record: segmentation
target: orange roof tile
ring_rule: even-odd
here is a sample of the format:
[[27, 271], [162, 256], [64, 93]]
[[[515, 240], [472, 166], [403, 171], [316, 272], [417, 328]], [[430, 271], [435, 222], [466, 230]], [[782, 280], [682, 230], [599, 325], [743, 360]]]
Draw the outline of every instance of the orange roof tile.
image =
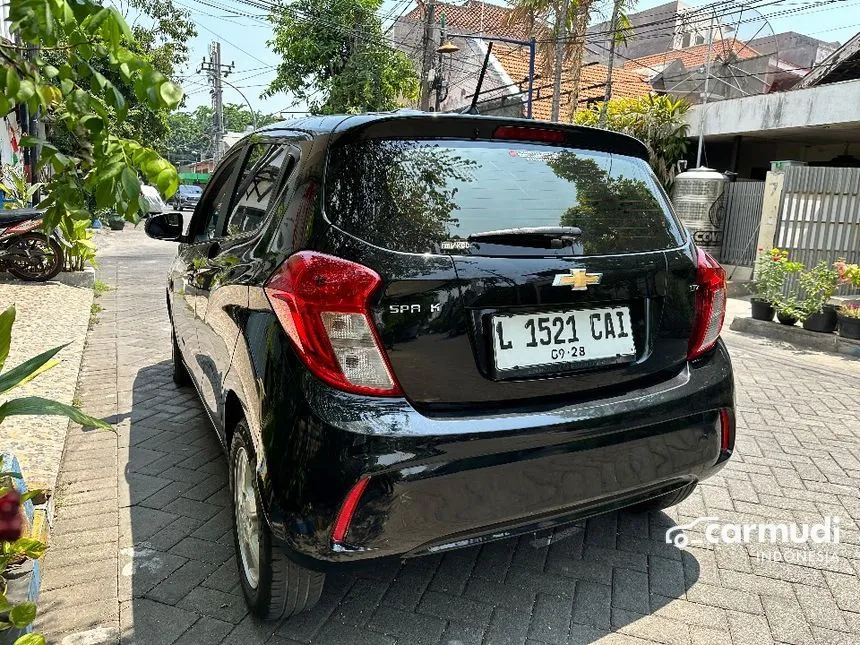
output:
[[[526, 91], [529, 65], [529, 51], [523, 47], [511, 47], [497, 42], [492, 50], [494, 55], [514, 82], [524, 81], [521, 88]], [[653, 89], [641, 75], [626, 69], [617, 67], [612, 71], [613, 98], [636, 98], [648, 95]], [[600, 63], [582, 66], [581, 71], [578, 102], [581, 108], [587, 98], [603, 100], [608, 69]], [[552, 99], [552, 79], [540, 78], [534, 81], [533, 116], [537, 119], [549, 120], [551, 115]], [[562, 77], [561, 113], [565, 119], [569, 113], [570, 95], [572, 84], [570, 72], [565, 70]]]
[[[634, 59], [624, 63], [624, 69], [643, 69], [652, 73], [660, 72], [667, 64], [679, 59], [687, 69], [698, 67], [705, 65], [709, 46], [705, 44]], [[725, 39], [720, 41], [715, 41], [711, 46], [711, 54], [712, 60], [726, 60], [734, 54], [735, 58], [746, 59], [759, 57], [761, 54], [743, 43], [734, 39]]]
[[[435, 14], [438, 21], [444, 13], [447, 28], [455, 32], [472, 34], [483, 33], [526, 40], [529, 36], [527, 25], [509, 25], [508, 22], [512, 9], [476, 0], [468, 0], [464, 4], [460, 5], [440, 3], [435, 3]], [[419, 21], [423, 20], [425, 9], [425, 2], [419, 0], [418, 5], [404, 17], [408, 20]]]

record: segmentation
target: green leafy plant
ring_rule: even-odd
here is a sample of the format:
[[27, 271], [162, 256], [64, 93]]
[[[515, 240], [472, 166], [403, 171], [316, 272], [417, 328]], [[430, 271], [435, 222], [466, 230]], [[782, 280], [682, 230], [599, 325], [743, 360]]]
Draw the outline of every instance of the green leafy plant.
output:
[[[106, 422], [88, 416], [76, 407], [38, 396], [7, 398], [8, 392], [30, 381], [60, 363], [55, 357], [66, 345], [61, 345], [40, 354], [8, 370], [4, 370], [11, 346], [12, 329], [16, 315], [15, 307], [11, 306], [0, 313], [0, 424], [9, 417], [19, 415], [59, 415], [85, 426], [106, 429], [112, 429]], [[10, 486], [4, 483], [0, 487], [0, 579], [8, 567], [28, 559], [39, 559], [48, 547], [36, 539], [20, 535], [21, 526], [18, 513], [20, 504], [43, 492], [35, 490], [21, 496]], [[0, 625], [0, 629], [25, 628], [33, 622], [37, 612], [36, 605], [30, 601], [11, 606], [5, 595], [6, 584], [3, 578], [0, 596], [0, 612], [8, 613], [8, 622]], [[44, 645], [45, 639], [39, 634], [26, 634], [16, 640], [15, 645]], [[21, 478], [20, 473], [7, 472], [0, 465], [0, 475], [6, 483], [12, 478]]]
[[87, 263], [97, 268], [96, 257], [96, 247], [93, 241], [94, 234], [89, 221], [67, 218], [63, 218], [59, 225], [61, 241], [64, 245], [64, 270], [69, 271], [82, 271]]
[[[4, 62], [0, 78], [0, 115], [25, 104], [32, 113], [41, 112], [54, 134], [46, 140], [30, 136], [22, 138], [21, 145], [41, 150], [37, 172], [50, 171], [40, 208], [46, 209], [44, 219], [46, 231], [60, 225], [74, 231], [74, 221], [92, 221], [91, 208], [113, 208], [135, 224], [148, 207], [140, 192], [140, 174], [169, 198], [178, 187], [178, 176], [174, 167], [151, 148], [119, 134], [135, 105], [144, 105], [154, 109], [174, 109], [183, 99], [182, 91], [146, 58], [134, 51], [135, 37], [116, 8], [90, 0], [9, 0], [10, 29], [20, 38], [20, 44], [0, 40], [0, 58]], [[63, 51], [63, 63], [54, 66], [45, 57], [50, 52]], [[104, 73], [108, 70], [134, 92], [131, 97]], [[95, 57], [107, 66], [99, 68], [91, 62]], [[31, 58], [30, 46], [42, 52]], [[62, 149], [55, 141], [63, 139]]]
[[[313, 113], [349, 113], [394, 109], [418, 99], [419, 82], [411, 61], [404, 53], [394, 49], [384, 37], [381, 20], [377, 13], [382, 4], [382, 0], [297, 0], [291, 3], [275, 5], [272, 17], [274, 38], [267, 44], [283, 58], [276, 71], [276, 75], [263, 95], [270, 96], [287, 91], [298, 99], [306, 101]], [[326, 18], [308, 20], [308, 16]]]
[[777, 314], [783, 317], [793, 318], [801, 322], [802, 322], [806, 319], [807, 315], [801, 304], [795, 296], [790, 296], [786, 297], [781, 297], [774, 305]]
[[759, 255], [756, 260], [754, 275], [752, 286], [755, 296], [769, 303], [778, 309], [779, 303], [783, 301], [783, 286], [787, 277], [792, 274], [797, 273], [803, 269], [803, 263], [789, 260], [788, 251], [777, 248], [773, 248], [763, 253], [763, 249], [759, 249]]
[[[648, 96], [636, 99], [630, 98], [611, 99], [607, 106], [607, 129], [628, 134], [641, 140], [649, 149], [649, 163], [663, 186], [668, 190], [673, 182], [676, 174], [677, 163], [686, 153], [688, 145], [688, 133], [689, 127], [683, 117], [692, 105], [684, 99], [677, 99], [665, 96]], [[589, 126], [597, 126], [603, 102], [596, 104], [585, 110], [576, 111], [573, 123]]]
[[32, 204], [34, 195], [40, 191], [44, 184], [38, 182], [30, 185], [23, 171], [12, 165], [4, 165], [2, 169], [2, 181], [0, 181], [0, 190], [5, 196], [6, 200], [3, 206], [6, 209], [20, 209], [29, 208]]
[[843, 317], [855, 319], [860, 319], [860, 304], [851, 303], [840, 306], [838, 310], [838, 315]]
[[801, 272], [799, 276], [799, 282], [803, 297], [799, 304], [804, 316], [799, 320], [805, 320], [809, 315], [822, 312], [824, 304], [832, 297], [838, 286], [839, 272], [826, 261], [822, 260], [816, 266], [809, 270]]

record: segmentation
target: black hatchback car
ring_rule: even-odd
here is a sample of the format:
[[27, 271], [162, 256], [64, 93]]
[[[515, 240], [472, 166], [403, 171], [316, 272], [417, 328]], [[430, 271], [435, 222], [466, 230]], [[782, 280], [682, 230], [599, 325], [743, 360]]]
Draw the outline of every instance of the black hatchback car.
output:
[[730, 456], [734, 443], [733, 375], [729, 356], [719, 337], [725, 310], [725, 274], [719, 264], [692, 243], [647, 164], [648, 152], [638, 140], [605, 131], [516, 119], [404, 113], [308, 118], [271, 126], [244, 139], [220, 162], [185, 231], [176, 212], [148, 219], [149, 236], [181, 243], [167, 285], [176, 382], [193, 382], [229, 456], [239, 568], [248, 604], [262, 618], [298, 612], [317, 601], [326, 571], [349, 562], [386, 556], [413, 557], [542, 530], [622, 507], [661, 508], [678, 503]]

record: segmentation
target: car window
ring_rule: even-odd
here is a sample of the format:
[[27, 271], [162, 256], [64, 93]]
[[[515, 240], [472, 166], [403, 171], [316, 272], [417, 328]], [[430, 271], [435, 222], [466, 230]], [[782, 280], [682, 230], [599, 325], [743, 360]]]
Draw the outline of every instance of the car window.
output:
[[443, 252], [469, 248], [468, 237], [506, 229], [545, 227], [580, 227], [583, 254], [596, 255], [668, 249], [680, 245], [684, 237], [646, 161], [638, 158], [604, 152], [531, 143], [441, 140], [368, 139], [334, 146], [330, 154], [326, 174], [325, 209], [330, 220], [354, 235], [394, 250], [412, 252]]
[[192, 235], [193, 242], [203, 242], [217, 237], [218, 222], [229, 207], [235, 184], [235, 172], [242, 157], [240, 153], [223, 162], [217, 169], [202, 199], [195, 212], [194, 231]]
[[226, 235], [231, 236], [254, 231], [261, 225], [273, 195], [278, 187], [278, 180], [284, 167], [284, 175], [289, 176], [295, 161], [286, 146], [271, 146], [258, 162], [239, 190], [239, 194], [227, 223]]

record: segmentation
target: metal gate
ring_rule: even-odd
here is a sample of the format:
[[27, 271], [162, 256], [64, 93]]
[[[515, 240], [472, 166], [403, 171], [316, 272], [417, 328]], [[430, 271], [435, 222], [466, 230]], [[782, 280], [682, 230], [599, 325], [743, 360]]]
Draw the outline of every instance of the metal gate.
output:
[[724, 264], [747, 267], [752, 267], [756, 256], [756, 246], [762, 213], [765, 182], [750, 181], [748, 182], [734, 182], [727, 185], [723, 196], [725, 213], [723, 228], [723, 239], [720, 260]]
[[[821, 259], [830, 263], [841, 257], [850, 263], [860, 263], [860, 168], [802, 167], [793, 166], [786, 169], [775, 241], [775, 246], [788, 250], [792, 259], [802, 262], [807, 267], [815, 266]], [[844, 287], [839, 290], [844, 294], [858, 292]], [[791, 288], [795, 285], [793, 280], [786, 287]]]

